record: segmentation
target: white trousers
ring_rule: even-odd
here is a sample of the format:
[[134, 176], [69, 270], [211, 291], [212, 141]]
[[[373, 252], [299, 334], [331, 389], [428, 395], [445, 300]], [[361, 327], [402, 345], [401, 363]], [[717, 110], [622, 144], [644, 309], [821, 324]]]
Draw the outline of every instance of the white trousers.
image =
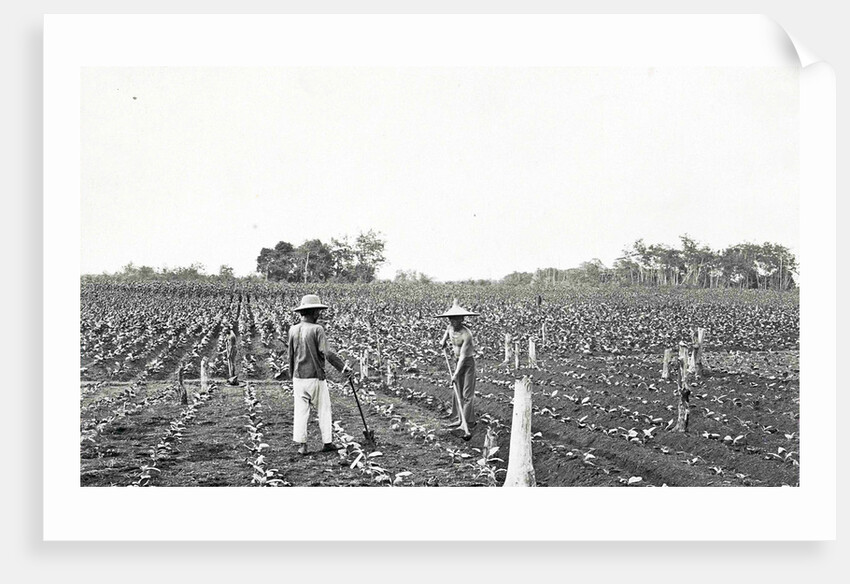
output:
[[328, 388], [326, 381], [313, 378], [309, 379], [293, 378], [294, 411], [293, 440], [298, 443], [307, 443], [307, 426], [312, 404], [318, 413], [319, 426], [323, 443], [332, 443], [332, 418], [331, 405]]

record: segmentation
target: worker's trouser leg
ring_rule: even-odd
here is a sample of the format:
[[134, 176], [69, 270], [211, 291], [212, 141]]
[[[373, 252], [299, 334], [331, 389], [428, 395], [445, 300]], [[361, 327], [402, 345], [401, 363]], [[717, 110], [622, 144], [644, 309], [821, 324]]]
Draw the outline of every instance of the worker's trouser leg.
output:
[[304, 444], [307, 440], [307, 425], [312, 405], [316, 408], [319, 420], [319, 426], [323, 443], [332, 443], [332, 417], [331, 406], [327, 382], [323, 380], [293, 378], [294, 411], [293, 441]]
[[464, 368], [459, 376], [459, 382], [461, 382], [460, 391], [461, 397], [463, 401], [464, 415], [469, 426], [475, 425], [474, 398], [476, 382], [476, 369], [474, 359], [469, 358], [465, 364]]
[[[468, 357], [462, 365], [458, 377], [458, 389], [463, 405], [463, 412], [468, 425], [471, 426], [475, 424], [473, 399], [474, 401], [474, 396], [476, 380], [476, 371], [474, 358]], [[460, 415], [457, 404], [457, 398], [453, 389], [452, 405], [450, 415], [455, 416], [460, 420]]]

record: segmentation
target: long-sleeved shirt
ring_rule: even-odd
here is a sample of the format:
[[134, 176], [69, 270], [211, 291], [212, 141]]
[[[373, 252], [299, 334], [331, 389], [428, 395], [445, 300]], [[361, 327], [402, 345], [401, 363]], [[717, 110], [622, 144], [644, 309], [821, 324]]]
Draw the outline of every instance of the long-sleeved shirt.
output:
[[290, 327], [288, 335], [289, 374], [294, 378], [307, 379], [315, 378], [325, 380], [325, 366], [326, 360], [340, 371], [344, 368], [344, 364], [340, 358], [328, 348], [326, 336], [323, 327], [317, 324], [306, 322], [302, 322]]

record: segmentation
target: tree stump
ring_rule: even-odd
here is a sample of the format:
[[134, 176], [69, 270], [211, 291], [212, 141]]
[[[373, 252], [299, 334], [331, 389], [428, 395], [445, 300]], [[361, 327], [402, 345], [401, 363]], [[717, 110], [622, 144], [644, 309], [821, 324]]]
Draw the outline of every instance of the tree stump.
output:
[[546, 347], [547, 347], [546, 323], [544, 322], [541, 326], [541, 346]]
[[514, 360], [515, 370], [519, 370], [519, 342], [515, 340], [514, 345]]
[[531, 338], [529, 338], [528, 353], [528, 367], [534, 369], [539, 369], [536, 354], [536, 346], [534, 340]]
[[178, 394], [180, 398], [180, 403], [183, 405], [188, 405], [188, 395], [186, 389], [184, 385], [183, 372], [183, 368], [182, 363], [178, 370]]
[[691, 328], [691, 344], [689, 348], [688, 361], [688, 372], [694, 374], [697, 380], [703, 376], [704, 372], [704, 367], [702, 361], [703, 344], [705, 336], [705, 328]]
[[699, 338], [697, 329], [691, 327], [691, 343], [688, 349], [687, 364], [688, 373], [694, 374], [698, 380], [699, 379], [701, 371], [698, 370], [699, 366], [698, 364], [699, 356]]
[[687, 367], [688, 355], [688, 347], [686, 342], [682, 341], [679, 344], [679, 352], [678, 359], [680, 364], [684, 363]]
[[361, 379], [364, 380], [368, 379], [370, 374], [369, 368], [368, 349], [364, 349], [361, 354], [360, 359], [360, 367]]
[[661, 378], [665, 380], [669, 380], [669, 366], [672, 355], [672, 350], [668, 348], [664, 350]]
[[209, 392], [208, 369], [208, 359], [206, 356], [201, 359], [200, 368], [200, 393], [204, 394]]
[[677, 384], [679, 392], [679, 398], [677, 422], [672, 431], [684, 433], [688, 431], [689, 415], [689, 399], [691, 391], [688, 381], [688, 352], [686, 343], [680, 343], [679, 366], [679, 377], [677, 380]]
[[504, 338], [504, 359], [503, 364], [506, 365], [510, 363], [512, 356], [512, 349], [511, 345], [512, 339], [510, 333], [505, 333]]
[[394, 385], [395, 381], [395, 375], [391, 364], [388, 360], [386, 368], [387, 382], [386, 382], [388, 387]]
[[530, 378], [526, 376], [515, 382], [514, 405], [513, 410], [508, 464], [504, 487], [535, 487], [536, 483], [533, 464], [532, 443], [532, 386]]

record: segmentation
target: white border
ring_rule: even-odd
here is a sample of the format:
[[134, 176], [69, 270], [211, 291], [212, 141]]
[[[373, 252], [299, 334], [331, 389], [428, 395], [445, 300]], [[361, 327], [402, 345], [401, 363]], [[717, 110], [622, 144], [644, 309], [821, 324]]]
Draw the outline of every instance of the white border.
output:
[[[802, 387], [818, 390], [815, 399], [804, 390], [802, 405], [801, 487], [793, 489], [409, 489], [84, 489], [79, 487], [78, 362], [79, 300], [79, 249], [67, 242], [79, 242], [79, 70], [81, 66], [184, 65], [435, 65], [788, 66], [790, 42], [778, 26], [763, 18], [718, 16], [404, 15], [106, 16], [45, 16], [44, 134], [44, 538], [50, 540], [506, 540], [831, 539], [835, 537], [835, 375], [835, 286], [807, 287], [802, 295]], [[831, 68], [818, 63], [803, 71], [801, 95], [801, 263], [809, 273], [835, 274], [835, 86]], [[448, 517], [468, 517], [460, 529], [447, 529]], [[679, 523], [675, 511], [689, 509], [689, 520]], [[642, 527], [623, 532], [622, 525]]]

